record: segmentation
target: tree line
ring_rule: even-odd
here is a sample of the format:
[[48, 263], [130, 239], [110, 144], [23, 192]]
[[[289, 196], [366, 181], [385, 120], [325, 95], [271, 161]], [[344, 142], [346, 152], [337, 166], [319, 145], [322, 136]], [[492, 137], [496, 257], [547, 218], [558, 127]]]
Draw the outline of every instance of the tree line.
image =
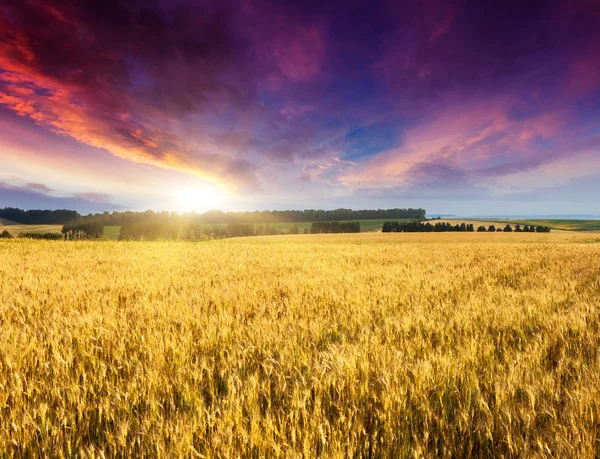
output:
[[[522, 227], [519, 223], [515, 227], [514, 232], [529, 232], [548, 233], [551, 231], [550, 227], [543, 226], [526, 225]], [[512, 228], [508, 223], [504, 228], [498, 227], [497, 228], [493, 225], [491, 225], [487, 228], [482, 225], [477, 228], [477, 232], [513, 232]]]
[[61, 231], [65, 240], [72, 240], [92, 238], [98, 238], [104, 234], [104, 226], [102, 223], [94, 221], [87, 222], [75, 221], [75, 222], [64, 225]]
[[473, 225], [464, 223], [453, 225], [449, 223], [439, 222], [432, 224], [429, 222], [410, 222], [388, 221], [384, 221], [382, 228], [382, 232], [462, 232], [470, 232], [474, 231]]
[[[453, 225], [447, 222], [438, 222], [434, 224], [427, 222], [409, 222], [387, 221], [383, 223], [382, 232], [474, 232], [474, 225], [463, 223]], [[519, 223], [515, 227], [514, 232], [534, 232], [545, 233], [550, 232], [550, 228], [545, 226], [534, 226], [525, 225], [523, 228]], [[495, 225], [490, 225], [488, 229], [482, 225], [477, 228], [477, 232], [513, 232], [513, 229], [509, 223], [503, 228], [500, 227], [496, 228]]]
[[361, 229], [360, 222], [358, 221], [341, 222], [337, 221], [333, 221], [329, 222], [314, 222], [311, 224], [310, 231], [311, 234], [344, 233], [360, 233]]
[[130, 211], [95, 214], [75, 217], [80, 222], [87, 222], [96, 221], [106, 226], [122, 226], [130, 223], [151, 220], [159, 215], [166, 216], [176, 219], [180, 219], [181, 223], [190, 224], [194, 223], [213, 224], [236, 223], [261, 224], [340, 221], [372, 219], [406, 219], [425, 220], [426, 209], [406, 209], [396, 208], [393, 209], [355, 210], [347, 209], [325, 210], [313, 210], [254, 211], [244, 212], [225, 212], [218, 210], [214, 210], [203, 213], [189, 213], [179, 214], [175, 212], [155, 212], [150, 210], [142, 212], [134, 212]]

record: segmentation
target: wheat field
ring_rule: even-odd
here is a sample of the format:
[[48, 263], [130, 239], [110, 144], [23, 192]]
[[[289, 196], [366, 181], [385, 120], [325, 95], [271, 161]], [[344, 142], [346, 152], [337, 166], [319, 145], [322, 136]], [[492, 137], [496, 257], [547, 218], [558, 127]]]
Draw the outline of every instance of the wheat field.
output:
[[600, 457], [600, 241], [588, 234], [379, 234], [263, 237], [203, 242], [80, 242], [12, 240], [0, 242], [0, 457], [588, 457]]

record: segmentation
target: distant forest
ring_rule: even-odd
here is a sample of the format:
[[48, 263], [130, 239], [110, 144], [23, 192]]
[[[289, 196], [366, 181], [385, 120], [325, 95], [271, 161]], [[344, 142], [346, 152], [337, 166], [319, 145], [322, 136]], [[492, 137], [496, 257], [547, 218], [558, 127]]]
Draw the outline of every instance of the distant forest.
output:
[[44, 225], [42, 224], [53, 225], [59, 225], [68, 223], [81, 217], [81, 216], [78, 212], [71, 210], [26, 210], [8, 207], [0, 209], [0, 218], [13, 221], [18, 223], [27, 224]]
[[105, 226], [120, 226], [131, 223], [139, 223], [152, 220], [159, 216], [163, 219], [176, 220], [180, 219], [181, 223], [207, 223], [211, 224], [222, 223], [268, 224], [306, 222], [318, 222], [375, 219], [406, 219], [425, 220], [426, 209], [399, 209], [355, 210], [347, 209], [325, 210], [295, 210], [271, 211], [229, 212], [215, 210], [200, 214], [190, 213], [180, 215], [173, 212], [156, 212], [152, 211], [136, 212], [131, 211], [96, 214], [91, 214], [84, 216], [73, 210], [23, 210], [16, 208], [2, 208], [0, 212], [0, 217], [20, 223], [27, 224], [68, 224], [76, 222], [80, 224], [95, 222]]

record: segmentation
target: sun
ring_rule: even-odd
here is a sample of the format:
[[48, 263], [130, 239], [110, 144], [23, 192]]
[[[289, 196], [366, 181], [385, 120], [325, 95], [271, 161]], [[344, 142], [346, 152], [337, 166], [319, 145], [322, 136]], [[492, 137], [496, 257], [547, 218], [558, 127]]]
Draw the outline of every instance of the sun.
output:
[[175, 198], [176, 204], [179, 210], [185, 212], [193, 212], [191, 211], [201, 212], [214, 209], [219, 209], [225, 202], [225, 192], [217, 186], [194, 186], [179, 190], [176, 194]]

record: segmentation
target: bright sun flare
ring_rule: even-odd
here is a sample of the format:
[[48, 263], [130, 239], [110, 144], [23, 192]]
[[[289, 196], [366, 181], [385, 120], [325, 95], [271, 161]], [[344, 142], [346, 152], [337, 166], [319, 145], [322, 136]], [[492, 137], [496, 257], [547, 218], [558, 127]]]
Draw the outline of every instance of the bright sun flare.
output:
[[196, 211], [200, 212], [220, 208], [225, 201], [225, 195], [224, 191], [217, 187], [202, 186], [202, 187], [197, 186], [180, 190], [176, 195], [176, 201], [180, 210], [186, 212]]

